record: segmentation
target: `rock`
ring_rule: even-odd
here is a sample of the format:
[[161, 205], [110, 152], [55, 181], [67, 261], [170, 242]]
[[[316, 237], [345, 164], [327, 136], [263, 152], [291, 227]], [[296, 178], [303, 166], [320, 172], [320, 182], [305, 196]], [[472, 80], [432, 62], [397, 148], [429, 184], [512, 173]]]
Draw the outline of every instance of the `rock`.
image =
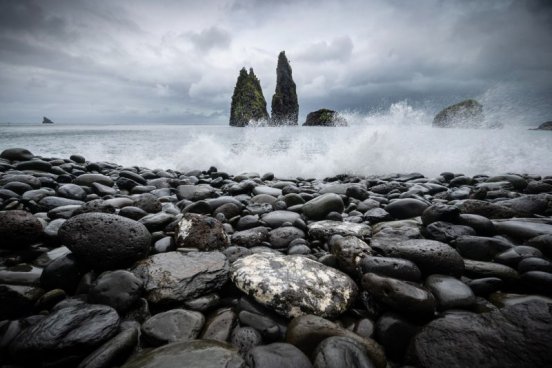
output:
[[455, 239], [451, 244], [462, 256], [473, 260], [486, 261], [492, 261], [497, 254], [513, 247], [513, 244], [501, 238], [483, 237], [465, 235], [467, 236], [461, 236]]
[[11, 161], [26, 161], [31, 160], [34, 156], [29, 150], [22, 148], [10, 148], [3, 150], [0, 154], [0, 158], [2, 158]]
[[231, 337], [231, 341], [232, 345], [238, 348], [239, 352], [243, 355], [247, 352], [254, 347], [262, 344], [262, 336], [258, 331], [251, 327], [236, 327], [232, 333]]
[[259, 226], [251, 229], [240, 231], [235, 232], [231, 237], [231, 243], [235, 245], [244, 247], [249, 248], [256, 246], [267, 240], [268, 240], [270, 228]]
[[74, 292], [81, 278], [86, 272], [86, 268], [79, 264], [72, 253], [69, 253], [55, 259], [48, 264], [47, 264], [42, 273], [40, 281], [42, 287], [46, 290], [50, 290], [59, 288], [70, 294]]
[[381, 276], [385, 276], [406, 281], [417, 282], [421, 281], [421, 270], [412, 262], [406, 259], [387, 257], [364, 257], [359, 263], [360, 272], [363, 274], [368, 273], [374, 273]]
[[284, 223], [289, 223], [293, 224], [296, 220], [300, 219], [300, 214], [290, 211], [278, 210], [267, 213], [262, 216], [262, 220], [269, 226], [273, 228], [281, 227]]
[[432, 239], [446, 243], [448, 243], [454, 240], [459, 237], [472, 235], [476, 234], [475, 230], [468, 226], [462, 225], [456, 225], [446, 222], [441, 221], [437, 221], [428, 225], [425, 229], [424, 234], [428, 237]]
[[376, 324], [376, 333], [377, 339], [384, 347], [386, 356], [391, 360], [396, 361], [402, 361], [405, 353], [411, 340], [419, 330], [419, 327], [413, 324], [397, 314], [393, 313], [386, 313], [379, 318]]
[[270, 243], [273, 248], [279, 249], [283, 248], [287, 248], [292, 241], [296, 239], [305, 239], [305, 233], [301, 229], [291, 226], [286, 226], [274, 229], [269, 232], [268, 237]]
[[540, 235], [533, 237], [526, 242], [527, 245], [532, 246], [540, 250], [543, 254], [549, 258], [552, 258], [552, 234], [542, 234], [544, 235]]
[[545, 223], [533, 222], [529, 219], [511, 219], [513, 220], [494, 221], [493, 223], [497, 233], [513, 237], [513, 238], [526, 240], [543, 235], [552, 235], [552, 224]]
[[420, 269], [424, 275], [428, 275], [436, 273], [449, 275], [457, 277], [461, 276], [464, 270], [464, 261], [458, 252], [447, 244], [432, 240], [420, 239], [410, 239], [394, 245], [389, 245], [381, 249], [385, 256], [403, 258], [409, 260], [416, 264]]
[[203, 251], [222, 249], [226, 248], [231, 243], [225, 231], [221, 222], [212, 217], [198, 214], [187, 213], [178, 224], [175, 234], [175, 242], [177, 247], [192, 248], [196, 248]]
[[288, 326], [286, 337], [286, 342], [294, 345], [302, 351], [308, 356], [312, 354], [320, 343], [329, 337], [338, 336], [347, 337], [362, 344], [366, 349], [367, 354], [376, 367], [381, 368], [386, 367], [386, 360], [382, 348], [372, 339], [362, 337], [349, 330], [345, 329], [330, 321], [323, 318], [312, 315], [305, 315], [293, 319]]
[[332, 127], [336, 127], [347, 126], [347, 120], [337, 112], [332, 110], [326, 109], [321, 109], [316, 111], [309, 113], [303, 126], [315, 126]]
[[382, 277], [371, 273], [363, 274], [362, 281], [362, 287], [379, 302], [393, 309], [393, 310], [417, 317], [427, 318], [431, 318], [435, 312], [436, 306], [435, 298], [428, 290], [414, 283], [386, 277]]
[[366, 256], [371, 255], [371, 248], [363, 241], [353, 236], [342, 237], [337, 235], [330, 239], [330, 251], [337, 259], [338, 264], [341, 270], [347, 273], [352, 274], [356, 272], [357, 264]]
[[466, 313], [449, 315], [431, 322], [423, 328], [421, 332], [414, 338], [413, 350], [420, 366], [437, 368], [442, 367], [450, 368], [459, 367], [543, 367], [552, 365], [552, 342], [549, 338], [552, 334], [552, 320], [551, 305], [540, 301], [534, 301], [506, 307], [488, 313], [478, 314]]
[[302, 210], [305, 216], [310, 219], [317, 220], [321, 220], [325, 218], [329, 213], [334, 211], [340, 213], [344, 211], [344, 205], [343, 201], [339, 195], [332, 193], [327, 193], [319, 196], [311, 200], [304, 204]]
[[548, 203], [544, 198], [540, 198], [536, 196], [523, 196], [515, 198], [504, 200], [499, 201], [495, 203], [501, 206], [509, 208], [515, 212], [517, 217], [532, 217], [536, 215], [543, 215], [547, 209]]
[[435, 117], [432, 123], [433, 127], [448, 128], [459, 127], [463, 128], [472, 127], [480, 127], [483, 122], [484, 117], [483, 114], [483, 107], [477, 100], [469, 99], [447, 107], [438, 113]]
[[287, 59], [284, 51], [281, 51], [278, 57], [278, 62], [276, 71], [277, 77], [276, 88], [272, 100], [271, 125], [277, 126], [284, 125], [298, 125], [298, 112], [299, 108], [295, 84], [292, 77], [292, 70]]
[[220, 342], [208, 340], [194, 340], [182, 342], [172, 343], [147, 352], [131, 360], [120, 368], [216, 368], [246, 368], [245, 363], [237, 351], [228, 344]]
[[33, 286], [26, 286], [18, 285], [0, 284], [0, 300], [3, 300], [0, 304], [0, 320], [11, 319], [26, 315], [33, 311], [35, 304], [44, 293], [43, 289]]
[[471, 289], [476, 296], [483, 296], [485, 297], [490, 294], [498, 290], [503, 286], [503, 282], [500, 278], [494, 277], [483, 277], [485, 278], [480, 278], [469, 281], [467, 284]]
[[422, 223], [426, 226], [434, 222], [440, 221], [451, 222], [455, 222], [458, 218], [460, 214], [460, 209], [454, 206], [441, 204], [437, 203], [439, 204], [434, 204], [426, 208], [422, 214]]
[[43, 124], [54, 124], [54, 122], [46, 117], [43, 117], [42, 125]]
[[130, 272], [125, 270], [118, 270], [114, 271], [108, 271], [101, 274], [93, 283], [89, 291], [88, 299], [90, 303], [107, 305], [112, 307], [120, 313], [124, 313], [140, 298], [143, 288], [143, 281]]
[[534, 130], [552, 130], [552, 121], [548, 121], [539, 125], [537, 128], [533, 129]]
[[121, 331], [116, 336], [105, 343], [88, 356], [79, 364], [77, 368], [106, 368], [121, 365], [135, 349], [138, 344], [139, 338], [139, 328], [136, 326], [132, 326]]
[[150, 318], [143, 324], [141, 329], [144, 336], [150, 344], [157, 346], [180, 341], [193, 340], [198, 336], [205, 322], [205, 317], [199, 312], [182, 309], [173, 309], [168, 311], [157, 314]]
[[5, 249], [23, 249], [37, 242], [41, 239], [43, 228], [39, 220], [33, 214], [20, 210], [11, 210], [9, 211], [0, 211], [0, 248]]
[[35, 159], [33, 160], [21, 162], [15, 165], [15, 168], [22, 171], [25, 170], [41, 171], [46, 172], [50, 172], [52, 168], [52, 165], [48, 162], [40, 160]]
[[368, 353], [365, 347], [357, 341], [348, 337], [336, 336], [327, 338], [320, 343], [313, 354], [313, 366], [317, 368], [371, 368], [375, 367], [368, 356]]
[[145, 257], [150, 250], [151, 236], [145, 226], [138, 222], [118, 215], [99, 213], [85, 213], [71, 218], [64, 223], [59, 230], [58, 234], [60, 241], [70, 249], [78, 260], [96, 269], [111, 269], [124, 268]]
[[214, 251], [209, 253], [193, 252], [186, 254], [179, 252], [170, 252], [153, 255], [141, 261], [131, 270], [135, 275], [143, 280], [147, 300], [153, 304], [182, 302], [215, 291], [225, 284], [228, 279], [229, 264], [223, 253]]
[[145, 211], [149, 213], [156, 213], [161, 211], [162, 207], [161, 203], [156, 195], [149, 193], [144, 193], [136, 196], [133, 196], [134, 200], [134, 206], [140, 208]]
[[177, 197], [179, 200], [186, 199], [195, 202], [206, 199], [211, 198], [215, 195], [215, 189], [209, 185], [205, 184], [200, 184], [198, 185], [181, 185], [177, 187]]
[[84, 164], [86, 161], [85, 157], [81, 155], [74, 154], [70, 156], [70, 160], [74, 161], [75, 162], [80, 164]]
[[266, 107], [266, 101], [263, 95], [259, 80], [255, 75], [252, 68], [251, 68], [248, 74], [245, 68], [242, 68], [238, 77], [232, 98], [230, 117], [230, 126], [244, 127], [252, 123], [256, 123], [260, 121], [268, 121], [269, 117]]
[[468, 309], [474, 306], [475, 302], [475, 296], [469, 286], [457, 279], [449, 276], [433, 274], [429, 276], [425, 281], [425, 285], [432, 293], [436, 297], [438, 308], [441, 310], [453, 309], [457, 308], [464, 309]]
[[368, 221], [369, 221], [369, 223], [373, 224], [386, 221], [390, 221], [393, 219], [392, 217], [388, 212], [381, 208], [377, 207], [378, 208], [372, 208], [368, 210], [364, 213], [364, 219]]
[[266, 345], [258, 346], [254, 347], [246, 354], [245, 359], [249, 367], [278, 368], [311, 368], [312, 366], [307, 356], [300, 350], [291, 344], [278, 342]]
[[84, 203], [83, 201], [75, 200], [61, 197], [53, 196], [47, 196], [42, 198], [38, 203], [41, 209], [46, 211], [50, 211], [55, 209], [59, 207], [75, 205], [83, 205]]
[[515, 216], [516, 212], [507, 207], [502, 206], [498, 204], [488, 202], [480, 200], [473, 199], [469, 199], [462, 202], [459, 206], [462, 214], [473, 214], [482, 216], [491, 219], [502, 219], [511, 218]]
[[60, 309], [52, 313], [23, 331], [11, 344], [10, 351], [15, 360], [25, 363], [55, 364], [63, 361], [66, 364], [70, 362], [76, 363], [85, 356], [117, 333], [119, 326], [119, 317], [113, 308], [101, 305], [81, 304]]
[[516, 270], [512, 269], [512, 268], [498, 263], [477, 261], [466, 259], [464, 260], [465, 270], [465, 276], [469, 277], [473, 279], [481, 278], [494, 277], [498, 278], [504, 281], [510, 281], [517, 280], [519, 276]]
[[428, 204], [420, 200], [411, 198], [406, 198], [394, 201], [385, 207], [385, 210], [392, 216], [397, 219], [406, 219], [421, 216], [425, 210], [425, 209], [429, 207]]
[[334, 317], [347, 310], [356, 297], [357, 291], [356, 284], [345, 274], [304, 257], [300, 256], [287, 256], [265, 253], [258, 253], [239, 259], [232, 265], [231, 279], [237, 287], [245, 293], [253, 297], [258, 302], [286, 317], [294, 317], [306, 314]]
[[264, 340], [268, 341], [281, 340], [285, 334], [286, 326], [280, 323], [273, 318], [267, 315], [263, 315], [251, 312], [247, 310], [242, 310], [239, 314], [239, 318], [240, 324], [252, 327], [259, 331], [263, 337]]
[[115, 184], [114, 183], [112, 179], [104, 175], [100, 174], [83, 174], [75, 178], [73, 182], [74, 184], [79, 185], [91, 187], [93, 183], [98, 183], [106, 186], [111, 187]]
[[312, 238], [321, 240], [328, 239], [334, 235], [349, 236], [354, 236], [360, 239], [369, 239], [372, 233], [370, 226], [365, 224], [359, 224], [347, 222], [343, 222], [328, 220], [314, 222], [308, 225], [308, 233]]
[[492, 221], [485, 217], [477, 215], [471, 214], [460, 214], [458, 218], [455, 222], [461, 225], [465, 225], [470, 227], [474, 229], [478, 235], [485, 236], [491, 236], [495, 234], [495, 230]]
[[378, 248], [383, 249], [405, 240], [421, 238], [422, 236], [420, 230], [421, 222], [413, 219], [409, 220], [404, 220], [384, 222], [373, 225], [373, 234], [371, 242], [371, 246], [374, 248]]
[[175, 220], [175, 216], [165, 212], [157, 212], [159, 213], [149, 214], [139, 219], [138, 222], [142, 223], [150, 232], [163, 231], [167, 225], [171, 223]]
[[223, 342], [229, 342], [231, 335], [231, 333], [236, 325], [237, 321], [237, 316], [235, 312], [230, 308], [227, 308], [218, 310], [209, 317], [201, 334], [201, 339], [215, 340]]

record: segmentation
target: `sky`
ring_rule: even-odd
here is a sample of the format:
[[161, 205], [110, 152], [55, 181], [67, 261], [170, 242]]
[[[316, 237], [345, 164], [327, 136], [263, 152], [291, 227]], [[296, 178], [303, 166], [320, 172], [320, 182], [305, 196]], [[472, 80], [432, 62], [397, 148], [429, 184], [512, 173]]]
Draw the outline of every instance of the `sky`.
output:
[[552, 120], [552, 1], [546, 0], [343, 0], [216, 0], [210, 1], [144, 0], [122, 1], [94, 0], [0, 0], [0, 123], [40, 122], [44, 116], [61, 123], [228, 123], [232, 92], [240, 69], [252, 67], [260, 80], [270, 114], [270, 103], [275, 89], [277, 56], [284, 49], [290, 62], [297, 87], [301, 120], [309, 112], [321, 108], [364, 113], [388, 108], [390, 104], [400, 101], [435, 112], [447, 105], [468, 98], [478, 98], [487, 106], [513, 111], [523, 120]]

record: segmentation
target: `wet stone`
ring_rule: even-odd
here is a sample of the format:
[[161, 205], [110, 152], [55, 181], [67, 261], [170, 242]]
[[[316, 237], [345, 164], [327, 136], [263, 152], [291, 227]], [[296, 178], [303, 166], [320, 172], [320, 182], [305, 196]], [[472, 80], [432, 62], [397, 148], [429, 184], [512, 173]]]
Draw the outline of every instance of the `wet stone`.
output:
[[360, 239], [369, 239], [372, 233], [371, 226], [364, 224], [359, 224], [327, 220], [315, 222], [308, 225], [308, 233], [312, 238], [321, 240], [328, 239], [332, 236], [336, 235], [347, 236], [354, 236]]
[[286, 317], [293, 317], [306, 314], [314, 314], [322, 316], [334, 317], [346, 311], [356, 297], [357, 288], [354, 282], [345, 274], [302, 256], [285, 256], [267, 253], [259, 253], [239, 259], [232, 265], [231, 278], [234, 283], [240, 290], [253, 297], [258, 302]]
[[470, 309], [475, 303], [475, 296], [469, 286], [457, 279], [449, 276], [434, 274], [436, 275], [430, 275], [425, 281], [425, 285], [432, 293], [436, 298], [438, 307], [440, 310], [444, 310], [457, 308], [464, 309], [462, 308]]
[[226, 283], [228, 276], [228, 262], [224, 254], [217, 252], [194, 252], [186, 254], [179, 252], [167, 252], [151, 256], [138, 263], [131, 271], [139, 278], [143, 280], [147, 300], [152, 303], [172, 303], [186, 301], [217, 290]]
[[230, 245], [230, 241], [223, 227], [221, 222], [212, 217], [196, 214], [187, 213], [178, 224], [175, 234], [175, 241], [176, 247], [192, 248], [196, 248], [200, 250], [212, 250], [223, 249]]
[[247, 363], [250, 367], [279, 368], [311, 368], [312, 366], [307, 356], [297, 348], [291, 344], [279, 342], [266, 345], [258, 346], [254, 347], [246, 354], [245, 359]]
[[40, 240], [43, 229], [42, 225], [38, 219], [33, 215], [25, 211], [17, 210], [13, 210], [9, 211], [0, 211], [0, 248], [9, 249], [20, 249], [25, 248]]
[[313, 354], [313, 366], [317, 368], [374, 368], [375, 366], [369, 357], [366, 349], [362, 344], [355, 340], [348, 337], [334, 336], [323, 340], [318, 346]]
[[125, 270], [118, 270], [114, 271], [108, 271], [101, 274], [93, 283], [89, 291], [89, 302], [95, 304], [104, 304], [112, 307], [120, 313], [124, 313], [140, 298], [143, 288], [143, 282], [130, 272]]
[[142, 332], [149, 343], [156, 346], [162, 345], [179, 341], [192, 340], [198, 336], [203, 326], [205, 319], [203, 315], [199, 312], [182, 309], [174, 309], [157, 314], [148, 319], [142, 326]]
[[421, 279], [421, 270], [412, 262], [406, 259], [387, 257], [364, 257], [359, 263], [360, 270], [362, 274], [367, 273], [373, 273], [406, 281], [419, 282]]

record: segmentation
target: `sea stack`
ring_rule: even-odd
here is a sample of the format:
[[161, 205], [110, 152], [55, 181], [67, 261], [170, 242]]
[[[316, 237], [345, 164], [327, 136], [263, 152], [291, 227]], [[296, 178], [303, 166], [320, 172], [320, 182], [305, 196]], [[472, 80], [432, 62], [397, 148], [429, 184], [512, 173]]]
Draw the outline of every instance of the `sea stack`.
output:
[[309, 113], [303, 126], [312, 126], [335, 127], [342, 127], [348, 125], [347, 121], [345, 118], [335, 111], [327, 109], [321, 109], [316, 111]]
[[279, 53], [277, 68], [277, 82], [275, 91], [272, 100], [271, 125], [277, 126], [284, 125], [298, 125], [298, 112], [299, 108], [295, 84], [292, 77], [292, 70], [284, 51]]
[[432, 124], [434, 127], [447, 128], [476, 128], [481, 127], [484, 121], [483, 107], [477, 100], [469, 99], [447, 107], [439, 112], [435, 117]]
[[53, 124], [53, 121], [52, 121], [46, 117], [43, 117], [43, 120], [42, 124]]
[[232, 98], [229, 126], [243, 127], [252, 123], [269, 120], [266, 104], [258, 78], [256, 77], [251, 67], [248, 74], [245, 68], [242, 68], [238, 77]]

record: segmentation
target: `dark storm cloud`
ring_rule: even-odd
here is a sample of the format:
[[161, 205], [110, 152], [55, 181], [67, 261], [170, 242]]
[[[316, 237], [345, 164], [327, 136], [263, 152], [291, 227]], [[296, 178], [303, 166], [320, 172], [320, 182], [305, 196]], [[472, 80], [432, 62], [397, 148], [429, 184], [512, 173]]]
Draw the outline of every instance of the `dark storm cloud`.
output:
[[0, 0], [0, 122], [36, 121], [43, 115], [57, 117], [57, 121], [152, 122], [226, 122], [230, 98], [239, 69], [243, 66], [253, 67], [261, 82], [266, 100], [270, 101], [275, 85], [276, 58], [280, 50], [286, 50], [298, 89], [301, 116], [319, 107], [348, 110], [367, 111], [405, 99], [414, 105], [428, 106], [434, 110], [463, 98], [474, 97], [494, 103], [502, 101], [513, 106], [530, 106], [535, 115], [550, 118], [552, 89], [552, 2], [545, 0], [496, 0], [480, 1], [424, 0], [415, 2], [374, 0], [316, 1], [214, 0], [201, 2], [169, 0], [154, 2], [143, 0], [128, 2], [69, 0], [16, 1]]

